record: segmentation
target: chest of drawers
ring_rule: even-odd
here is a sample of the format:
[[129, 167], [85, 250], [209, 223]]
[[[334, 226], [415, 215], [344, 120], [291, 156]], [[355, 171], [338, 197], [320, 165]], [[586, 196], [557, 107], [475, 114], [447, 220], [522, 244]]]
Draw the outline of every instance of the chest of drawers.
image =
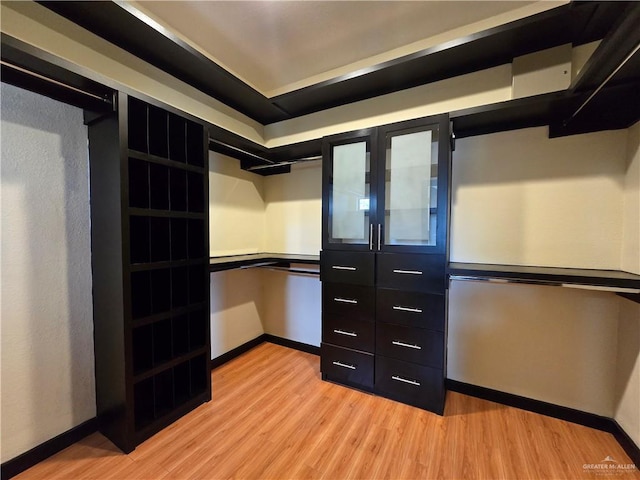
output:
[[444, 408], [445, 391], [444, 386], [446, 363], [446, 321], [447, 303], [444, 255], [362, 253], [345, 255], [341, 252], [322, 251], [321, 268], [323, 282], [321, 368], [323, 379], [364, 390], [441, 414]]

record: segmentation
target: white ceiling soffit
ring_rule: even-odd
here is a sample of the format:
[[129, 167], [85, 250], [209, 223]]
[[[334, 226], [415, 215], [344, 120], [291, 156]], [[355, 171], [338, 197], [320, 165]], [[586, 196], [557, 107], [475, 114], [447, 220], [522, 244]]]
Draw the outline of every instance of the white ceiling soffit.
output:
[[148, 16], [230, 72], [265, 95], [271, 97], [343, 75], [436, 45], [550, 9], [566, 3], [565, 1], [347, 1], [146, 1], [130, 2]]

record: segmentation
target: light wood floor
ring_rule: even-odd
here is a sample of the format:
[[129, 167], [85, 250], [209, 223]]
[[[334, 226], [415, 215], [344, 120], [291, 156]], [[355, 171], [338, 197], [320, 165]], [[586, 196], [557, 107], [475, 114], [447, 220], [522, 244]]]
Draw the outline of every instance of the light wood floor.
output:
[[584, 464], [598, 464], [608, 455], [623, 465], [631, 462], [611, 434], [452, 392], [448, 393], [445, 413], [443, 417], [395, 402], [321, 381], [318, 357], [265, 342], [249, 352], [213, 371], [213, 400], [192, 412], [141, 445], [132, 454], [124, 455], [100, 434], [92, 435], [20, 475], [16, 479], [307, 479], [319, 478], [334, 479], [463, 479], [640, 479], [639, 471], [603, 476], [584, 470]]

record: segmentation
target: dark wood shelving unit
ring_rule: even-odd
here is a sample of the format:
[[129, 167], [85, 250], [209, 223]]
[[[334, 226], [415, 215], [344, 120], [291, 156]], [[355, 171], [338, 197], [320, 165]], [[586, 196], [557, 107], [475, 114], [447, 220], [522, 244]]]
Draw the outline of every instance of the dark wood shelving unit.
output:
[[206, 162], [208, 135], [203, 125], [120, 92], [117, 112], [97, 118], [89, 124], [91, 174], [92, 242], [96, 368], [97, 413], [101, 431], [123, 451], [130, 452], [139, 443], [197, 405], [211, 398], [209, 367], [210, 351], [208, 249], [208, 180]]

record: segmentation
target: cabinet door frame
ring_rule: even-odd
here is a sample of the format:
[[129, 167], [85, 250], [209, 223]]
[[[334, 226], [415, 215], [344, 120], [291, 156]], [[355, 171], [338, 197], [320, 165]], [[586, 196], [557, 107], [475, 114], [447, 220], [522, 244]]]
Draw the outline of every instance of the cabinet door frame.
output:
[[[379, 230], [381, 238], [376, 240], [381, 247], [373, 249], [380, 252], [411, 253], [431, 253], [436, 254], [448, 253], [448, 233], [450, 202], [450, 186], [449, 181], [451, 166], [451, 155], [450, 124], [448, 114], [441, 114], [392, 124], [378, 127], [377, 138], [377, 149], [378, 153], [376, 169], [377, 183], [375, 189], [377, 200], [376, 206], [377, 210], [376, 217], [380, 226]], [[388, 135], [414, 129], [434, 125], [438, 125], [438, 161], [436, 231], [436, 245], [385, 245], [385, 224], [386, 154], [386, 144]], [[376, 235], [379, 228], [375, 225]]]
[[[322, 168], [322, 249], [331, 250], [369, 251], [374, 250], [376, 245], [375, 230], [377, 207], [376, 187], [377, 183], [377, 132], [376, 128], [371, 128], [329, 136], [323, 139], [322, 148], [323, 163]], [[361, 244], [335, 243], [330, 241], [330, 222], [332, 217], [333, 199], [331, 192], [333, 173], [333, 147], [361, 142], [366, 141], [370, 161], [369, 172], [369, 228], [373, 235], [369, 242]]]

